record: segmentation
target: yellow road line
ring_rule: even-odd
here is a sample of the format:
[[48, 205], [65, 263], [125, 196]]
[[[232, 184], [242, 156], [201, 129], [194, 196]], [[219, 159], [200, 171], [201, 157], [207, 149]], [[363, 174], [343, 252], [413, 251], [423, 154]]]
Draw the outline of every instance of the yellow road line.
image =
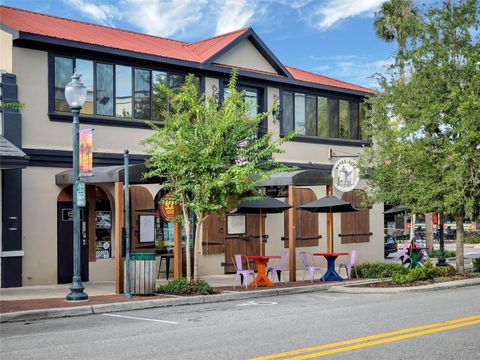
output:
[[362, 348], [374, 346], [378, 345], [397, 341], [439, 332], [458, 328], [480, 324], [480, 320], [475, 321], [467, 322], [446, 326], [444, 327], [439, 327], [427, 330], [394, 337], [387, 338], [375, 341], [362, 343], [360, 344], [343, 347], [324, 351], [295, 357], [288, 358], [288, 360], [300, 360], [316, 358], [341, 352], [344, 352]]
[[[421, 326], [415, 327], [384, 333], [353, 339], [322, 345], [300, 349], [269, 355], [253, 358], [250, 360], [267, 360], [278, 359], [303, 354], [315, 351], [328, 349], [348, 345], [356, 344], [379, 339], [391, 337], [395, 335], [406, 334], [411, 335], [405, 338], [424, 335], [431, 332], [448, 330], [449, 328], [444, 327], [454, 326], [459, 327], [473, 325], [480, 322], [480, 315], [476, 315], [468, 317], [434, 323]], [[401, 340], [398, 335], [393, 341]], [[288, 358], [291, 359], [303, 359], [303, 357]], [[423, 330], [430, 331], [425, 333]], [[318, 357], [323, 355], [314, 355]], [[365, 344], [373, 343], [372, 341]], [[345, 352], [349, 350], [341, 350]], [[464, 322], [468, 325], [463, 325]], [[457, 324], [455, 325], [449, 325], [451, 324]]]

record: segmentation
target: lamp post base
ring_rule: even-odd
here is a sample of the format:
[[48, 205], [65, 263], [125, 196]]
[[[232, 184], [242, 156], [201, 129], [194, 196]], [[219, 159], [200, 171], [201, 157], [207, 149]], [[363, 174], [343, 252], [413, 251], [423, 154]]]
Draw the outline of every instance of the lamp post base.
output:
[[66, 300], [69, 301], [84, 301], [88, 300], [88, 295], [83, 291], [84, 287], [80, 279], [76, 279], [74, 278], [72, 285], [70, 288], [71, 292], [70, 293], [66, 295]]
[[442, 257], [438, 258], [438, 260], [436, 264], [437, 267], [444, 267], [448, 266], [448, 265], [445, 258], [443, 257], [444, 258], [440, 258]]

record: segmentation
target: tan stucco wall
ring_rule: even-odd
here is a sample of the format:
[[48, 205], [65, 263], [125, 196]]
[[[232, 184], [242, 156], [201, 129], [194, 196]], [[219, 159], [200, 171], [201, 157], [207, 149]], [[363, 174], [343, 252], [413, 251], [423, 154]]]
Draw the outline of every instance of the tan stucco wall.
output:
[[28, 167], [23, 170], [22, 183], [22, 221], [23, 235], [22, 246], [25, 254], [23, 258], [23, 269], [22, 280], [23, 286], [49, 284], [57, 284], [57, 197], [62, 188], [55, 185], [55, 174], [65, 169], [59, 168], [33, 167]]
[[[23, 132], [22, 141], [24, 148], [48, 149], [71, 150], [71, 124], [53, 121], [48, 119], [48, 87], [47, 52], [15, 47], [13, 51], [13, 70], [17, 77], [19, 100], [25, 103], [25, 107], [22, 111]], [[124, 148], [128, 148], [131, 154], [140, 154], [146, 149], [139, 143], [152, 134], [152, 130], [144, 129], [81, 124], [80, 128], [94, 128], [94, 152], [102, 152], [123, 153]]]
[[3, 71], [7, 72], [12, 73], [12, 35], [0, 29], [0, 71]]
[[266, 60], [262, 55], [252, 44], [249, 40], [244, 40], [236, 46], [218, 58], [213, 61], [216, 63], [232, 66], [235, 66], [250, 69], [264, 71], [273, 73], [278, 74], [275, 70]]

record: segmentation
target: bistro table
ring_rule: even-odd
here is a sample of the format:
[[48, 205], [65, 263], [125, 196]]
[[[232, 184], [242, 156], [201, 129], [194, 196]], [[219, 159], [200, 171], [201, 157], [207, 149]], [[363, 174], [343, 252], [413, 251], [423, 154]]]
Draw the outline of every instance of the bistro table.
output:
[[313, 256], [323, 256], [326, 258], [327, 262], [327, 270], [323, 276], [322, 275], [321, 280], [326, 281], [342, 281], [343, 279], [335, 270], [335, 261], [338, 256], [346, 256], [349, 254], [347, 253], [313, 253]]
[[257, 265], [257, 275], [254, 281], [251, 282], [250, 286], [256, 285], [257, 286], [264, 286], [273, 287], [274, 285], [268, 278], [266, 275], [266, 265], [270, 259], [280, 259], [282, 256], [244, 256], [245, 259], [250, 260], [254, 260]]

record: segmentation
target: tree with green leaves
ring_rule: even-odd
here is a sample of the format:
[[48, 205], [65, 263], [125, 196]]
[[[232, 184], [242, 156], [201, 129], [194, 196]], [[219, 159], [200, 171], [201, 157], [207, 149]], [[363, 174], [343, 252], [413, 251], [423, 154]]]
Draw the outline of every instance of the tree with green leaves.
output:
[[236, 90], [237, 72], [233, 70], [228, 86], [229, 95], [220, 105], [212, 98], [200, 93], [193, 75], [188, 76], [186, 82], [180, 91], [174, 91], [163, 85], [160, 90], [164, 93], [169, 102], [169, 111], [162, 111], [163, 124], [159, 126], [150, 124], [156, 132], [145, 141], [151, 158], [147, 162], [148, 170], [145, 177], [158, 177], [164, 179], [163, 185], [171, 200], [181, 208], [182, 214], [176, 221], [182, 221], [186, 231], [186, 249], [187, 277], [190, 281], [190, 254], [191, 228], [189, 220], [189, 212], [194, 214], [195, 241], [194, 246], [194, 282], [198, 281], [198, 257], [202, 240], [202, 225], [207, 216], [213, 213], [222, 214], [228, 209], [235, 206], [241, 201], [251, 200], [259, 197], [257, 185], [275, 173], [290, 169], [273, 159], [273, 155], [282, 152], [280, 145], [291, 138], [291, 136], [272, 141], [270, 133], [257, 138], [259, 123], [268, 116], [271, 112], [262, 113], [254, 117], [249, 116], [252, 104], [244, 101], [244, 92]]
[[413, 38], [417, 34], [421, 27], [421, 19], [418, 14], [418, 10], [413, 5], [412, 0], [389, 0], [382, 3], [379, 11], [375, 14], [374, 27], [378, 37], [387, 42], [397, 41], [397, 59], [399, 67], [400, 79], [404, 80], [405, 74], [405, 52], [408, 40]]
[[480, 75], [479, 4], [477, 0], [444, 1], [441, 6], [429, 9], [426, 13], [423, 27], [416, 41], [405, 53], [405, 58], [409, 65], [410, 73], [405, 82], [397, 77], [398, 61], [389, 73], [379, 78], [383, 91], [368, 100], [371, 107], [369, 123], [374, 145], [364, 152], [359, 165], [369, 178], [372, 199], [405, 206], [414, 213], [439, 212], [456, 220], [457, 228], [456, 251], [458, 272], [464, 272], [463, 249], [463, 224], [465, 217], [474, 217], [480, 203]]

